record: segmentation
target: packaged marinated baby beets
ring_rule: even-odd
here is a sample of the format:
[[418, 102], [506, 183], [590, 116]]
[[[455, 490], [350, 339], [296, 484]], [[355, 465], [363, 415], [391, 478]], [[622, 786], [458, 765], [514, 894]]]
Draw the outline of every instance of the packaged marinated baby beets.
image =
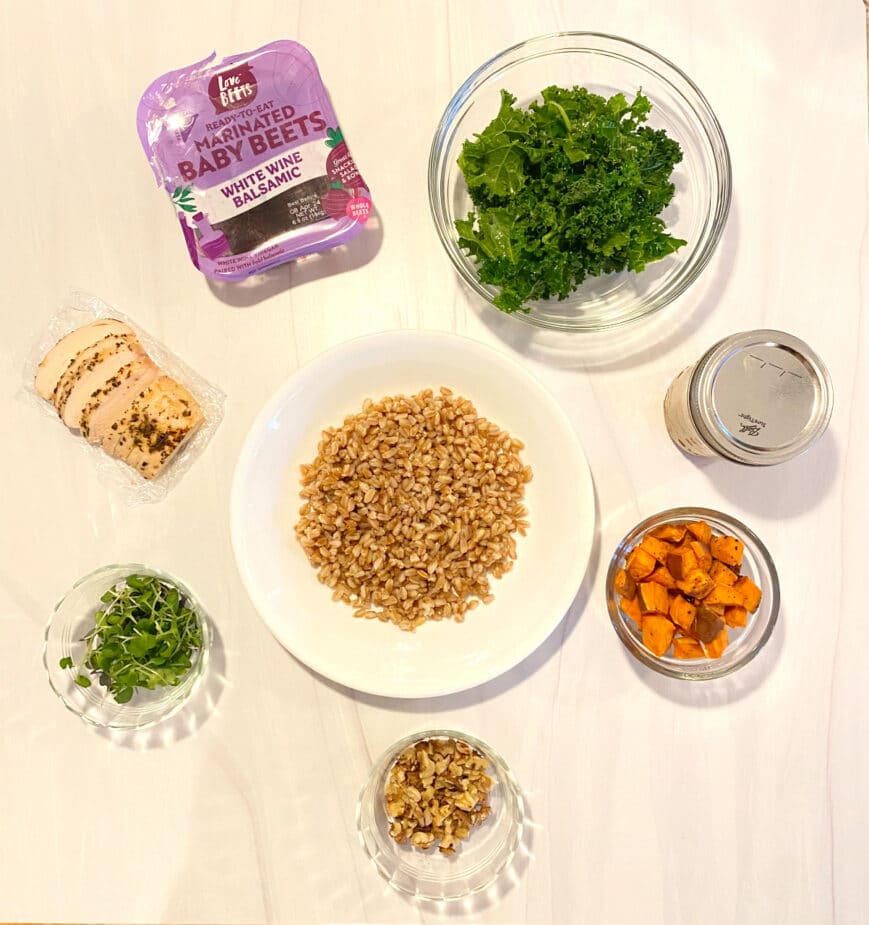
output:
[[208, 276], [220, 280], [240, 280], [281, 263], [343, 244], [359, 233], [372, 208], [370, 195], [349, 151], [312, 55], [297, 42], [278, 41], [251, 52], [217, 60], [214, 55], [189, 67], [167, 73], [153, 82], [142, 95], [137, 114], [138, 133], [153, 170], [174, 206], [193, 264]]

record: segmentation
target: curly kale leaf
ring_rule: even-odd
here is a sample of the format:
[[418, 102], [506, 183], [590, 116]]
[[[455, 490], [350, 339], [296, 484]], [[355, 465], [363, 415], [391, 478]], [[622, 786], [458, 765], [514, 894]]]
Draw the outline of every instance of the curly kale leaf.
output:
[[527, 114], [513, 107], [516, 98], [503, 89], [501, 93], [502, 103], [498, 114], [472, 144], [465, 142], [458, 161], [469, 188], [475, 190], [482, 196], [509, 197], [521, 189], [525, 181], [523, 142], [533, 127], [533, 119]]
[[687, 243], [668, 234], [660, 214], [673, 198], [672, 170], [682, 157], [680, 145], [663, 131], [644, 126], [652, 105], [640, 91], [630, 104], [621, 92], [607, 99], [578, 87], [568, 89], [549, 86], [525, 111], [515, 107], [515, 96], [502, 89], [499, 114], [482, 132], [464, 143], [458, 160], [475, 210], [455, 222], [460, 244], [477, 263], [480, 280], [501, 289], [494, 303], [505, 312], [528, 311], [528, 301], [553, 297], [567, 298], [587, 277], [626, 270], [638, 272]]

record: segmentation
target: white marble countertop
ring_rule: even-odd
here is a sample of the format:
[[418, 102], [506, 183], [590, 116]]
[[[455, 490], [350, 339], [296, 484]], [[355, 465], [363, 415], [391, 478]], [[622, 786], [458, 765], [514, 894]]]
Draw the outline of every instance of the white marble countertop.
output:
[[[864, 666], [869, 638], [863, 585], [867, 484], [867, 149], [864, 8], [858, 0], [695, 3], [688, 0], [549, 2], [214, 3], [32, 2], [2, 6], [0, 36], [5, 165], [0, 250], [5, 290], [0, 357], [3, 525], [0, 543], [0, 919], [14, 921], [397, 923], [457, 919], [495, 923], [862, 923], [869, 920], [869, 698]], [[358, 695], [314, 676], [280, 648], [258, 618], [235, 570], [228, 532], [228, 490], [238, 450], [256, 411], [286, 377], [316, 354], [352, 336], [401, 327], [456, 331], [521, 357], [564, 404], [586, 448], [596, 486], [599, 529], [590, 568], [576, 602], [553, 637], [517, 668], [481, 688], [440, 700], [404, 702]], [[733, 158], [734, 202], [721, 247], [695, 287], [645, 326], [606, 338], [549, 339], [477, 302], [456, 277], [437, 240], [426, 203], [425, 168], [432, 131], [454, 89], [481, 61], [523, 38], [560, 29], [608, 31], [648, 45], [680, 65], [702, 88], [723, 124]], [[133, 124], [137, 96], [154, 76], [209, 53], [248, 50], [280, 36], [301, 40], [318, 60], [351, 146], [374, 192], [383, 235], [365, 250], [278, 271], [254, 297], [216, 293], [191, 266], [139, 147]], [[131, 509], [109, 494], [66, 432], [16, 396], [29, 344], [71, 285], [91, 290], [129, 315], [227, 393], [226, 417], [207, 451], [165, 503]], [[608, 552], [637, 519], [683, 502], [721, 508], [749, 522], [773, 552], [784, 592], [780, 623], [763, 655], [736, 676], [700, 685], [661, 679], [633, 664], [609, 625], [602, 588]], [[382, 882], [357, 841], [353, 808], [374, 756], [408, 731], [455, 724], [491, 742], [508, 759], [525, 791], [532, 819], [528, 852], [515, 881], [465, 907], [416, 907]], [[220, 638], [206, 690], [167, 728], [124, 738], [97, 734], [66, 713], [48, 686], [41, 660], [42, 630], [53, 603], [76, 578], [103, 563], [141, 560], [164, 567], [202, 591]], [[838, 401], [824, 441], [795, 462], [768, 471], [690, 462], [667, 440], [660, 402], [670, 378], [726, 333], [757, 327], [780, 327], [807, 339], [829, 364]]]

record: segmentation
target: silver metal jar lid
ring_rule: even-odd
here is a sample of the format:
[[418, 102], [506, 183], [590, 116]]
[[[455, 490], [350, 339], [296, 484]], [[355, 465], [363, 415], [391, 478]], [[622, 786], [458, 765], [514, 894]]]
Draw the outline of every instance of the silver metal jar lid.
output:
[[829, 373], [821, 360], [808, 345], [798, 338], [777, 330], [756, 330], [732, 335], [715, 344], [698, 362], [689, 387], [689, 403], [692, 417], [699, 432], [712, 449], [731, 460], [751, 465], [772, 465], [793, 458], [808, 448], [825, 430], [832, 414], [833, 396]]

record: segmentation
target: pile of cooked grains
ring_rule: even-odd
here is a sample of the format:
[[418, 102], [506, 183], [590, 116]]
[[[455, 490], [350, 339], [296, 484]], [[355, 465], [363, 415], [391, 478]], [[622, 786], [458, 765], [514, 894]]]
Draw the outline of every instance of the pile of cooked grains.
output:
[[437, 394], [428, 389], [412, 396], [396, 396], [365, 402], [361, 412], [347, 417], [341, 427], [324, 430], [314, 462], [302, 466], [302, 509], [294, 532], [323, 583], [333, 589], [333, 598], [351, 604], [356, 616], [390, 622], [411, 631], [428, 620], [452, 619], [461, 622], [469, 609], [492, 600], [489, 579], [504, 576], [516, 560], [516, 532], [523, 536], [528, 526], [522, 495], [533, 474], [518, 456], [523, 444], [477, 413], [471, 402], [442, 387]]

